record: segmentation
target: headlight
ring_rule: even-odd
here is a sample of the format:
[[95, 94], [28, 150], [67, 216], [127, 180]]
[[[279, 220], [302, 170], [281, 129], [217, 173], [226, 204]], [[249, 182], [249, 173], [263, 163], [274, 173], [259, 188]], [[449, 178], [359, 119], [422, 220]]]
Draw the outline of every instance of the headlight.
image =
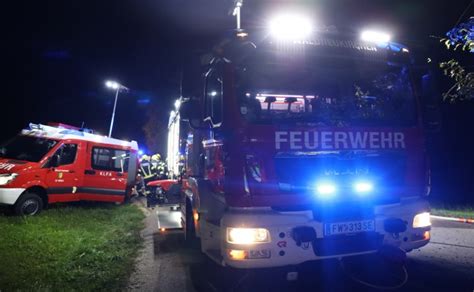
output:
[[414, 217], [413, 222], [413, 228], [420, 228], [427, 227], [431, 226], [430, 213], [428, 212], [425, 212], [418, 214]]
[[0, 174], [0, 185], [6, 185], [13, 181], [13, 180], [19, 175], [15, 173], [12, 173], [8, 174]]
[[227, 242], [235, 244], [250, 244], [270, 242], [270, 236], [268, 230], [263, 228], [227, 228]]

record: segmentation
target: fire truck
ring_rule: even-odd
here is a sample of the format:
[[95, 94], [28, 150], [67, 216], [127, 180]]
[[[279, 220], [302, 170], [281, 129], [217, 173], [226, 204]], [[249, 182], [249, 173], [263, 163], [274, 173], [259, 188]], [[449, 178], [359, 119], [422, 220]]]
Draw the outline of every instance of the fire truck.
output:
[[0, 146], [0, 204], [12, 207], [17, 215], [33, 215], [37, 214], [50, 203], [78, 201], [82, 200], [110, 202], [123, 202], [128, 198], [135, 183], [138, 160], [137, 156], [138, 146], [135, 141], [125, 141], [93, 134], [92, 131], [58, 123], [50, 123], [49, 125], [31, 124], [15, 137]]
[[[360, 35], [342, 33], [333, 29], [291, 32], [280, 27], [271, 33], [250, 33], [240, 30], [214, 48], [213, 53], [200, 59], [207, 61], [191, 80], [201, 80], [189, 86], [190, 94], [176, 101], [176, 109], [171, 114], [169, 126], [168, 157], [169, 169], [180, 181], [182, 188], [182, 223], [186, 239], [200, 241], [202, 252], [220, 265], [238, 268], [262, 268], [295, 265], [310, 261], [375, 253], [388, 246], [405, 253], [428, 244], [430, 237], [430, 209], [427, 199], [430, 184], [428, 158], [425, 151], [417, 78], [412, 69], [412, 57], [408, 47], [390, 40], [389, 36], [378, 32], [366, 32]], [[291, 26], [301, 23], [300, 19], [292, 19]]]

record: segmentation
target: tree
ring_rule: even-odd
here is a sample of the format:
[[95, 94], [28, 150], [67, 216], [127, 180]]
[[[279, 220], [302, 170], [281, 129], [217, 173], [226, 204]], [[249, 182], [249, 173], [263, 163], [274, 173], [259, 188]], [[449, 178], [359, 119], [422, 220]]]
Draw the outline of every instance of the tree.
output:
[[[443, 93], [443, 99], [452, 102], [474, 99], [474, 72], [468, 72], [456, 59], [451, 59], [451, 60], [439, 63], [439, 67], [443, 70], [443, 74], [454, 80], [454, 84], [447, 92]], [[446, 37], [440, 40], [446, 47], [449, 50], [456, 50], [460, 48], [463, 52], [474, 53], [474, 17], [470, 17], [468, 21], [458, 25], [446, 33]]]
[[157, 104], [152, 104], [146, 108], [146, 112], [147, 120], [145, 124], [142, 128], [145, 134], [147, 148], [150, 153], [159, 153], [163, 156], [166, 150], [167, 132], [167, 126], [166, 121], [162, 119], [165, 116], [163, 112], [163, 108]]

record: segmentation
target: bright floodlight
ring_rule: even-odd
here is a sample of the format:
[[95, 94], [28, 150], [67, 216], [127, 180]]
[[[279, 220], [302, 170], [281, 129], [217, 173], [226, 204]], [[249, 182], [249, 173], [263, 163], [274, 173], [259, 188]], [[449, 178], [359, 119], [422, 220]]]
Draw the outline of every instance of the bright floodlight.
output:
[[275, 38], [281, 40], [300, 40], [308, 38], [311, 33], [313, 29], [312, 24], [310, 20], [302, 16], [294, 15], [281, 15], [271, 20], [269, 24], [270, 34]]
[[381, 32], [373, 31], [363, 31], [361, 35], [361, 39], [364, 41], [370, 42], [378, 44], [386, 44], [390, 41], [391, 37], [389, 34]]
[[106, 87], [114, 89], [118, 89], [120, 86], [120, 84], [114, 81], [106, 81], [105, 83]]
[[356, 182], [354, 185], [354, 190], [358, 193], [367, 193], [372, 191], [373, 189], [373, 184], [369, 182], [366, 182], [362, 181], [360, 182]]
[[174, 104], [176, 109], [179, 109], [181, 104], [181, 100], [179, 99], [178, 98], [175, 102], [175, 104]]

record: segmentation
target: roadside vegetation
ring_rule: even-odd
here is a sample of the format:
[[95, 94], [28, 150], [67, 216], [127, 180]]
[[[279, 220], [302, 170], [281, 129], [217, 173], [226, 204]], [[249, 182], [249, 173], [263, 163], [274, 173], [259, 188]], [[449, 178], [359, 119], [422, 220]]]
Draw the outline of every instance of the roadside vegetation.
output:
[[134, 205], [124, 205], [120, 206], [105, 204], [81, 205], [53, 207], [34, 217], [13, 217], [0, 215], [0, 291], [25, 290], [54, 290], [58, 291], [79, 290], [83, 291], [98, 290], [117, 290], [125, 285], [132, 270], [135, 256], [142, 243], [139, 233], [143, 225], [142, 221], [144, 217], [141, 211]]
[[440, 205], [434, 204], [431, 209], [431, 213], [434, 215], [452, 217], [461, 218], [474, 219], [474, 207], [470, 206], [458, 206]]

